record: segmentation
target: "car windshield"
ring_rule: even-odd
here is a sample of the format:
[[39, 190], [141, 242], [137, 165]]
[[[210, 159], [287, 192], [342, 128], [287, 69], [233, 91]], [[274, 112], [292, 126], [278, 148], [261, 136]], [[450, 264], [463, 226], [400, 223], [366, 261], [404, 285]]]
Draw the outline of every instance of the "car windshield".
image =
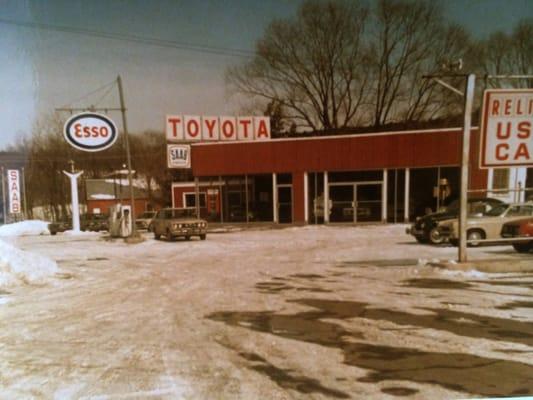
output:
[[499, 216], [503, 214], [507, 209], [510, 206], [506, 204], [501, 204], [484, 213], [485, 216]]
[[169, 209], [167, 210], [163, 210], [162, 213], [162, 217], [168, 219], [174, 218], [178, 218], [195, 217], [195, 209]]

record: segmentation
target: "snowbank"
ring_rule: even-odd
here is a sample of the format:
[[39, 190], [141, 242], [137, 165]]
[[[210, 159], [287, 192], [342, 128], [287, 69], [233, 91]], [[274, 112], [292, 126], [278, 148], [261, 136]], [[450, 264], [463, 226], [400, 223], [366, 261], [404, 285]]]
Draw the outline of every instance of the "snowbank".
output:
[[49, 235], [48, 222], [43, 221], [39, 220], [25, 220], [27, 221], [18, 222], [4, 225], [0, 227], [0, 236], [14, 236], [37, 235]]
[[0, 240], [0, 287], [5, 286], [12, 286], [25, 283], [28, 284], [41, 283], [45, 282], [48, 277], [59, 271], [56, 262], [43, 256], [25, 251], [19, 249], [5, 242]]

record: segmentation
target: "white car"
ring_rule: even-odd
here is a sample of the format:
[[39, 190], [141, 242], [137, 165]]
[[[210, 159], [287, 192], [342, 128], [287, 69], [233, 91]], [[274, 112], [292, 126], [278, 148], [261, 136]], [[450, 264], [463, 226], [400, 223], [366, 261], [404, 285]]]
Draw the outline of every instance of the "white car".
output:
[[[503, 204], [495, 207], [481, 216], [473, 218], [469, 218], [467, 222], [467, 241], [470, 246], [477, 246], [480, 244], [479, 240], [487, 239], [496, 241], [501, 238], [500, 234], [502, 227], [505, 223], [524, 218], [533, 216], [533, 203], [529, 202], [527, 203]], [[442, 220], [438, 226], [439, 233], [444, 237], [448, 238], [451, 245], [457, 245], [459, 240], [459, 234], [458, 219]]]

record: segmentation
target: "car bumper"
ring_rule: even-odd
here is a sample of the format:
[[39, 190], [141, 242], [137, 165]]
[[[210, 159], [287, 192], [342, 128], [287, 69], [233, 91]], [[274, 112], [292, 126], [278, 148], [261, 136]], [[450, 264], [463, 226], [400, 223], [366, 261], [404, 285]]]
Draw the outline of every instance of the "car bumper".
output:
[[179, 229], [180, 228], [171, 230], [171, 234], [174, 236], [191, 236], [204, 235], [208, 232], [207, 231], [206, 229], [195, 229], [185, 228]]

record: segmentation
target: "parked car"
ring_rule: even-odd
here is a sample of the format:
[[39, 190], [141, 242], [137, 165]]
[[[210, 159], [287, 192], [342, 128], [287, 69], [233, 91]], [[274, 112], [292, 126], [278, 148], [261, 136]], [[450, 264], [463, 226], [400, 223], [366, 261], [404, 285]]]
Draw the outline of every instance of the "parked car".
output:
[[[418, 242], [423, 243], [439, 244], [445, 241], [447, 237], [443, 237], [438, 229], [439, 222], [455, 218], [457, 218], [460, 212], [459, 201], [455, 200], [443, 210], [435, 213], [431, 213], [424, 216], [417, 217], [414, 224], [406, 229], [406, 233], [414, 236]], [[480, 215], [504, 203], [501, 200], [492, 198], [472, 198], [468, 200], [468, 211], [469, 215]]]
[[156, 214], [156, 211], [145, 211], [144, 213], [139, 216], [136, 220], [136, 229], [140, 230], [145, 229], [149, 231], [151, 231], [152, 228], [151, 223]]
[[[533, 216], [533, 203], [518, 203], [514, 204], [504, 204], [497, 206], [480, 217], [471, 218], [467, 220], [467, 239], [469, 246], [477, 246], [481, 243], [477, 240], [490, 239], [496, 240], [499, 239], [502, 228], [505, 223]], [[447, 237], [452, 245], [457, 245], [459, 241], [458, 219], [452, 219], [439, 223], [438, 229], [441, 236]]]
[[57, 221], [49, 223], [48, 226], [48, 231], [49, 229], [51, 235], [55, 235], [59, 232], [64, 232], [68, 230], [72, 230], [72, 218], [64, 218], [66, 219], [61, 219]]
[[155, 239], [159, 239], [161, 236], [165, 236], [168, 240], [172, 240], [178, 237], [184, 237], [187, 241], [193, 236], [198, 236], [202, 240], [206, 240], [207, 228], [207, 221], [197, 218], [194, 209], [189, 209], [167, 208], [159, 211], [152, 221], [153, 231]]
[[526, 253], [533, 249], [533, 218], [527, 218], [509, 222], [504, 224], [501, 231], [501, 236], [504, 238], [526, 238], [530, 237], [532, 239], [529, 241], [525, 240], [512, 243], [513, 248], [518, 252], [522, 253]]
[[[80, 231], [104, 231], [108, 230], [108, 216], [103, 214], [81, 214], [80, 217]], [[72, 222], [72, 217], [70, 216], [48, 224], [48, 228], [51, 234], [51, 235], [55, 235], [59, 232], [63, 232], [73, 229]]]
[[80, 230], [85, 231], [93, 231], [97, 232], [102, 231], [108, 231], [108, 215], [102, 214], [85, 214], [80, 216]]

